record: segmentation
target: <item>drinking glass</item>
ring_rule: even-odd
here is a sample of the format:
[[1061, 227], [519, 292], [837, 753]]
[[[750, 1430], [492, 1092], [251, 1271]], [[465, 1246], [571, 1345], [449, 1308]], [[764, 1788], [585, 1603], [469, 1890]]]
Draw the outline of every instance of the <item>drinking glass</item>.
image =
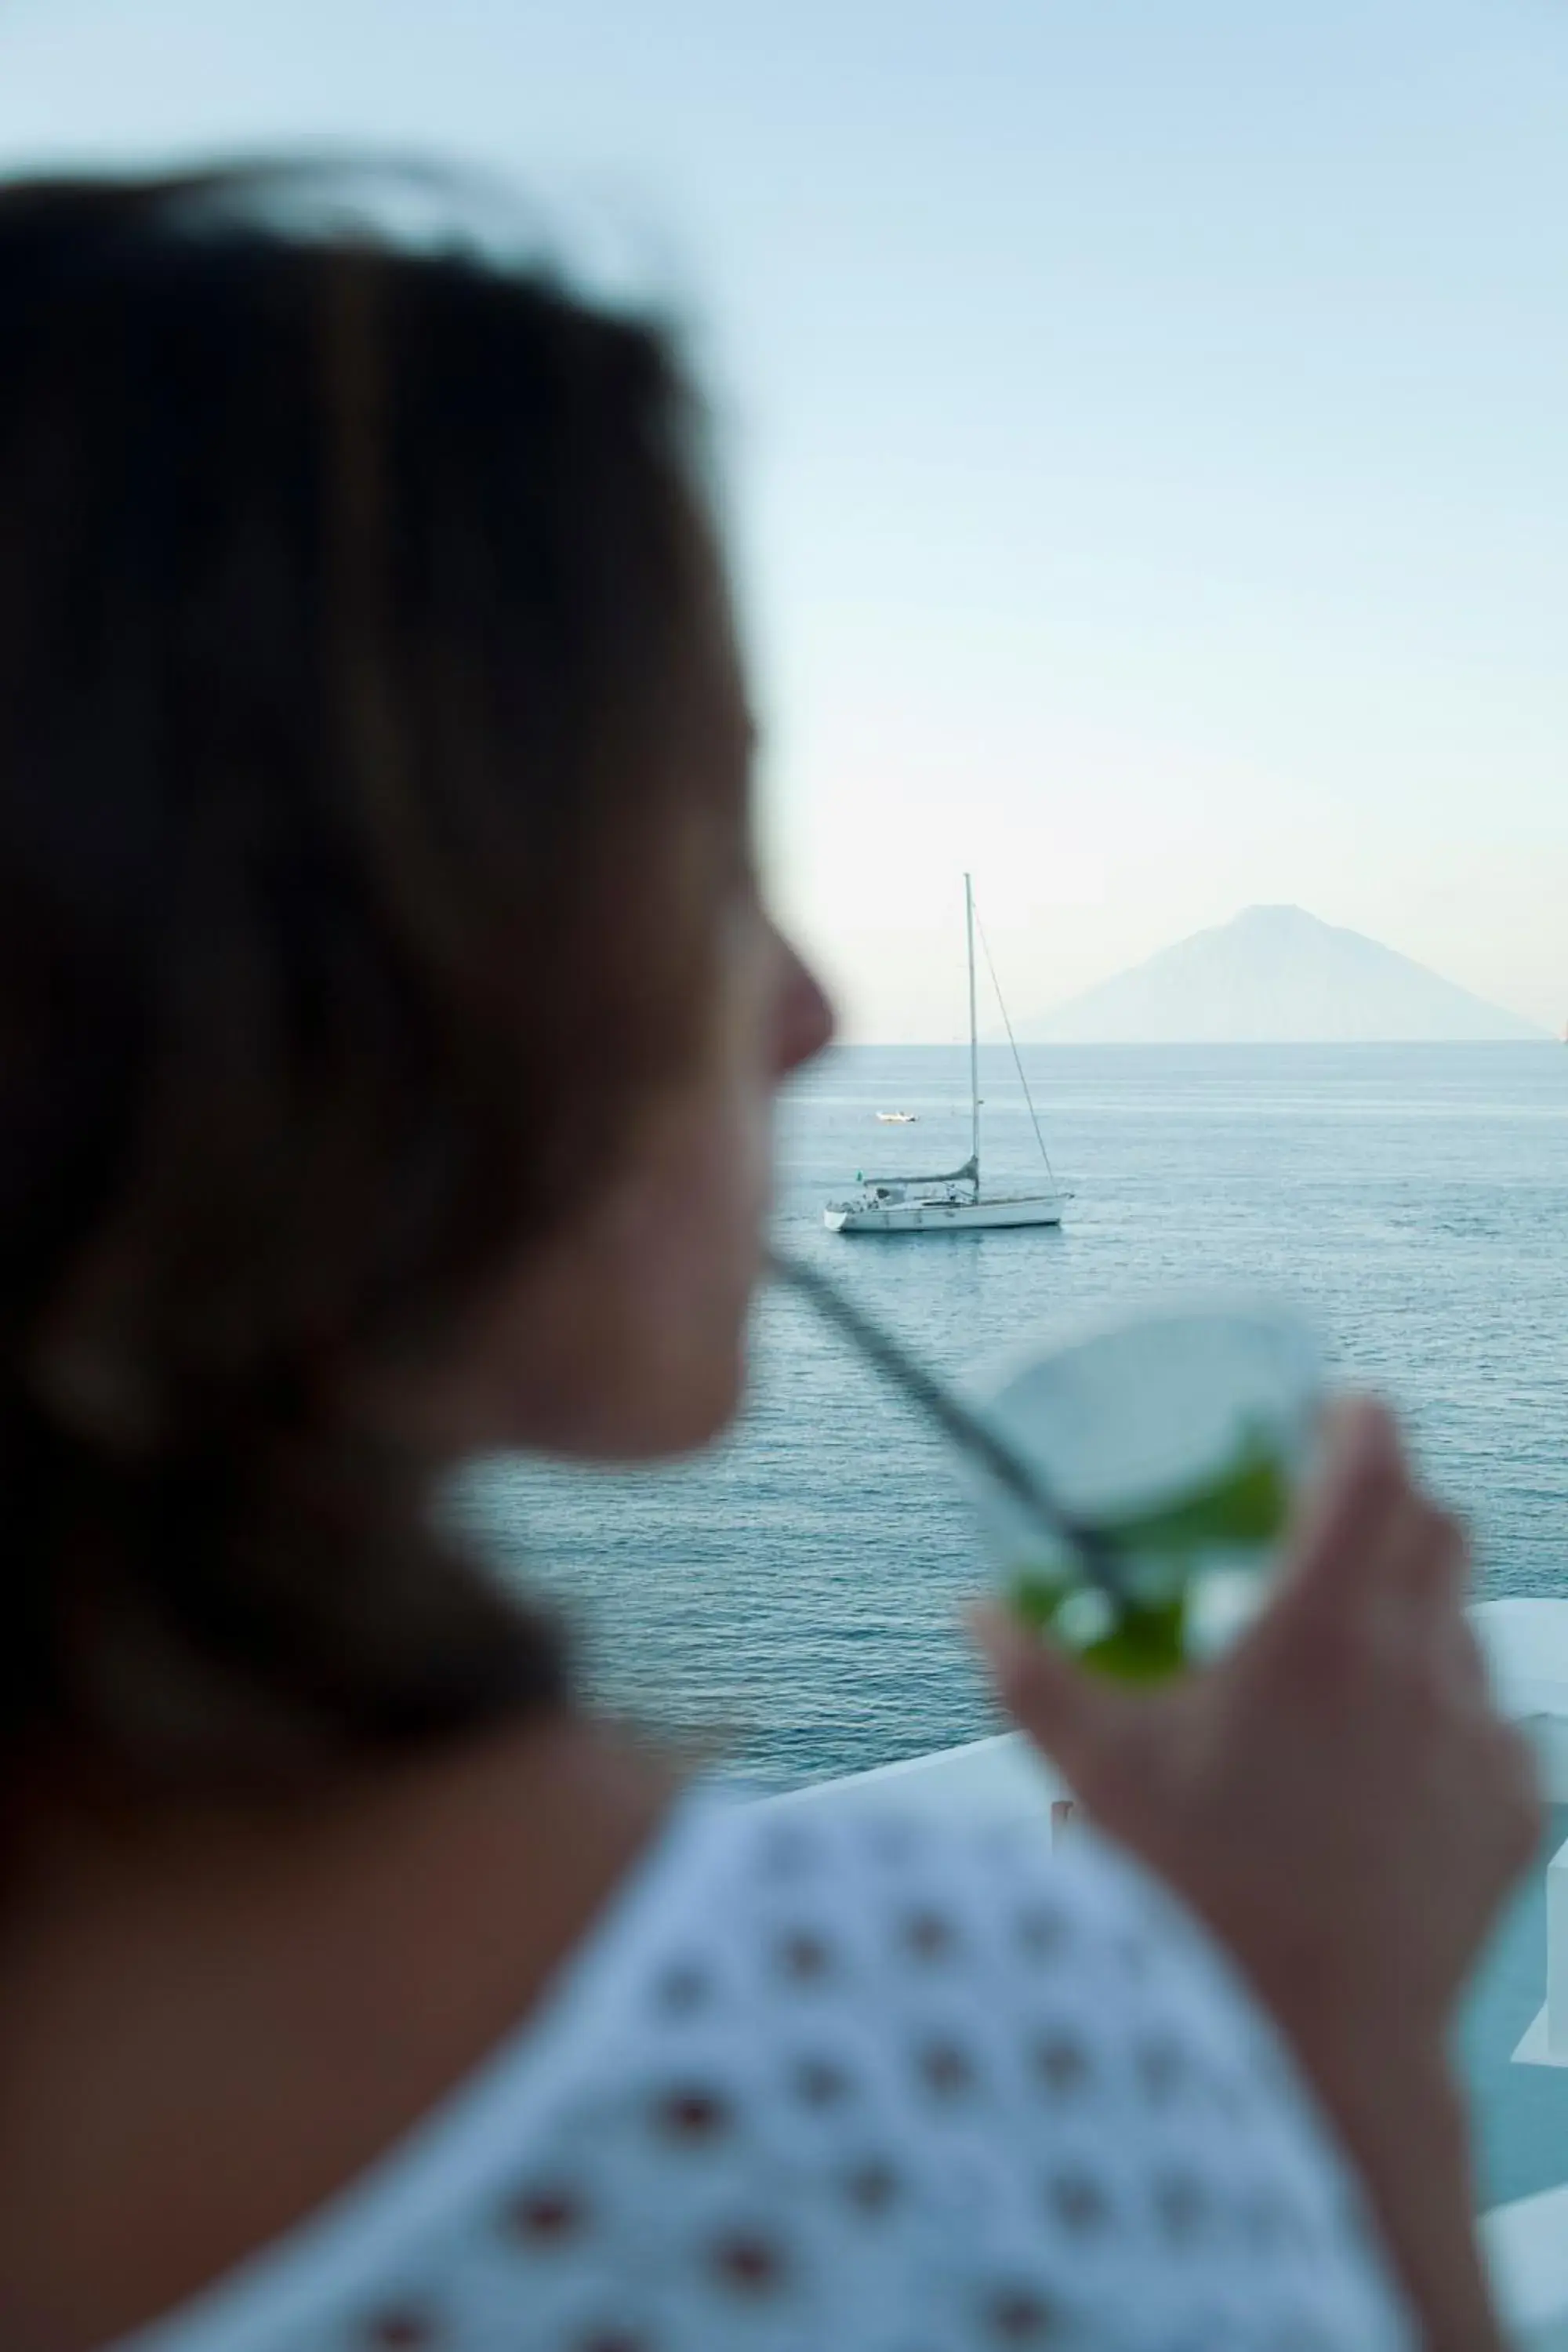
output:
[[1020, 1618], [1098, 1668], [1131, 1681], [1153, 1681], [1216, 1655], [1258, 1610], [1290, 1517], [1293, 1497], [1311, 1462], [1323, 1395], [1321, 1355], [1310, 1328], [1290, 1308], [1266, 1299], [1175, 1301], [1048, 1344], [1032, 1344], [984, 1369], [966, 1384], [991, 1426], [1030, 1463], [1067, 1513], [1093, 1534], [1097, 1576], [984, 1472], [971, 1470], [986, 1537], [1011, 1606]]

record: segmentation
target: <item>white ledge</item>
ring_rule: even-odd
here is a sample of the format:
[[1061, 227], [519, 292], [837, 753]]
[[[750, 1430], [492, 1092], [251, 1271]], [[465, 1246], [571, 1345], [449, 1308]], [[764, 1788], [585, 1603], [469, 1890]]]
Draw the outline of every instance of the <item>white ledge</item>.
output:
[[1568, 2187], [1562, 2186], [1493, 2210], [1481, 2221], [1482, 2242], [1509, 2343], [1521, 2352], [1568, 2352]]
[[[866, 1797], [908, 1802], [951, 1816], [1023, 1818], [1048, 1813], [1049, 1805], [1068, 1794], [1064, 1782], [1019, 1734], [1009, 1733], [909, 1758], [893, 1764], [812, 1784], [773, 1801], [798, 1804]], [[1541, 1767], [1543, 1796], [1552, 1803], [1568, 1803], [1568, 1601], [1506, 1599], [1475, 1603], [1468, 1612], [1486, 1657], [1498, 1705], [1530, 1737]]]
[[1067, 1794], [1063, 1782], [1020, 1733], [1005, 1733], [946, 1749], [931, 1751], [865, 1771], [812, 1784], [772, 1801], [785, 1805], [811, 1805], [825, 1802], [889, 1801], [912, 1806], [948, 1818], [981, 1818], [993, 1822], [1048, 1817], [1050, 1804]]

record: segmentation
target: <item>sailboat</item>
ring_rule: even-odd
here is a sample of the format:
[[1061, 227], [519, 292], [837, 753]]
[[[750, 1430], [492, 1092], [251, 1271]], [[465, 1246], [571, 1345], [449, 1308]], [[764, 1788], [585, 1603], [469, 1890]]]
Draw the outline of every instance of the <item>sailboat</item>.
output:
[[[970, 1044], [971, 1155], [963, 1167], [942, 1175], [859, 1178], [860, 1191], [850, 1198], [826, 1204], [823, 1220], [830, 1231], [845, 1234], [932, 1234], [1031, 1226], [1056, 1226], [1061, 1223], [1063, 1196], [1055, 1183], [1015, 1043], [1014, 1056], [1040, 1147], [1050, 1189], [1037, 1192], [984, 1192], [982, 1186], [980, 1161], [980, 1110], [974, 938], [975, 920], [972, 877], [964, 874]], [[1010, 1044], [1013, 1036], [1004, 1004], [1002, 1009]]]

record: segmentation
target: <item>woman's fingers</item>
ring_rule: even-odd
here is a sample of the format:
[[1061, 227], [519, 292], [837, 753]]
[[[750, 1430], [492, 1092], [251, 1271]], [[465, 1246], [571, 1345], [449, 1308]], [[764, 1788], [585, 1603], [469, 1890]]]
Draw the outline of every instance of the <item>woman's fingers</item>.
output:
[[1468, 1574], [1468, 1540], [1462, 1524], [1430, 1499], [1414, 1482], [1393, 1418], [1378, 1404], [1356, 1400], [1334, 1409], [1328, 1426], [1325, 1466], [1305, 1502], [1281, 1589], [1286, 1606], [1329, 1610], [1346, 1621], [1382, 1619], [1394, 1628], [1408, 1611], [1456, 1611], [1463, 1599]]
[[1412, 1492], [1395, 1423], [1384, 1408], [1368, 1400], [1352, 1400], [1331, 1407], [1325, 1420], [1323, 1468], [1303, 1501], [1285, 1580], [1287, 1590], [1327, 1605], [1354, 1604], [1365, 1592], [1367, 1562], [1377, 1556]]
[[1455, 1691], [1478, 1706], [1491, 1704], [1491, 1681], [1485, 1655], [1470, 1624], [1461, 1612], [1456, 1611], [1440, 1633], [1449, 1681]]
[[1129, 1727], [1129, 1695], [1076, 1664], [1061, 1648], [1021, 1627], [1004, 1607], [994, 1602], [979, 1602], [968, 1612], [969, 1629], [990, 1670], [1000, 1704], [1011, 1718], [1061, 1770], [1070, 1785], [1089, 1795], [1103, 1759], [1112, 1752]]
[[1468, 1534], [1461, 1522], [1429, 1498], [1413, 1492], [1407, 1510], [1391, 1534], [1383, 1572], [1390, 1591], [1410, 1610], [1459, 1615], [1468, 1580], [1469, 1553]]

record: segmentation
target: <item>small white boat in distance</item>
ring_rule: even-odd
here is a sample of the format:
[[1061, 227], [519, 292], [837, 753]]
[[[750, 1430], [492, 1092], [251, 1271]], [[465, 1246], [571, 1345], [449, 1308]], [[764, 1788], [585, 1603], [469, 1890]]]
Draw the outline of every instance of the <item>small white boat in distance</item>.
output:
[[[980, 1171], [980, 1108], [974, 951], [974, 919], [972, 877], [964, 875], [969, 1002], [972, 1149], [970, 1159], [959, 1169], [940, 1175], [859, 1178], [860, 1191], [849, 1198], [825, 1205], [824, 1223], [830, 1231], [845, 1234], [926, 1234], [1061, 1224], [1063, 1197], [1052, 1177], [1037, 1120], [1035, 1124], [1049, 1184], [1048, 1192], [983, 1193]], [[912, 1123], [910, 1115], [878, 1113], [884, 1123]], [[1020, 1060], [1017, 1068], [1033, 1118], [1034, 1113]]]
[[875, 1116], [879, 1123], [902, 1125], [916, 1123], [919, 1115], [900, 1111], [878, 1111]]

